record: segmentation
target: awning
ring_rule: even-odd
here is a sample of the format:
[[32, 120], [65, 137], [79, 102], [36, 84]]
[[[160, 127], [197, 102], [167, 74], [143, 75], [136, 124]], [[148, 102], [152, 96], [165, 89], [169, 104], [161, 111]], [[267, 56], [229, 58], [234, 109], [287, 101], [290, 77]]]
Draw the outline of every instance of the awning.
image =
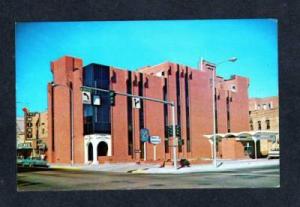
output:
[[[272, 140], [272, 141], [276, 140], [276, 136], [280, 133], [277, 131], [241, 131], [243, 132], [229, 133], [217, 133], [216, 136], [218, 138], [233, 138], [237, 140], [243, 141], [244, 139], [245, 141], [252, 140]], [[210, 135], [205, 135], [203, 136], [209, 139], [213, 139], [213, 134], [208, 134]]]

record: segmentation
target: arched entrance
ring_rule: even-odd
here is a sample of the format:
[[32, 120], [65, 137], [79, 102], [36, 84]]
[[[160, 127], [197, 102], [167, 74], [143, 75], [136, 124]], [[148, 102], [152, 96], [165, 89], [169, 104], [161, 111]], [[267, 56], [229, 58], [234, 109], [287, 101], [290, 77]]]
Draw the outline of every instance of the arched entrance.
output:
[[89, 143], [88, 146], [88, 161], [93, 161], [93, 147], [92, 143]]
[[107, 156], [108, 150], [108, 146], [106, 142], [102, 141], [98, 144], [97, 149], [97, 156]]
[[94, 134], [92, 135], [86, 135], [85, 137], [84, 144], [84, 160], [85, 164], [98, 164], [98, 156], [102, 157], [107, 156], [112, 156], [112, 151], [111, 136], [109, 135], [98, 134]]

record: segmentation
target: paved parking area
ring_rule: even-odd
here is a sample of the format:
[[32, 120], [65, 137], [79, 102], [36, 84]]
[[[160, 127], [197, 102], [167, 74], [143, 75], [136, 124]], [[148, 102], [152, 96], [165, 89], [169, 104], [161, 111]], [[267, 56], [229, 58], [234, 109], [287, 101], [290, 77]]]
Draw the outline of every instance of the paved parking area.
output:
[[41, 171], [35, 171], [21, 172], [17, 174], [17, 185], [18, 191], [70, 190], [115, 190], [138, 189], [181, 189], [204, 188], [270, 188], [279, 187], [280, 183], [279, 166], [270, 166], [268, 167], [234, 170], [223, 172], [202, 172], [187, 174], [168, 175], [164, 174], [137, 174], [119, 173], [92, 171], [52, 169], [49, 169]]

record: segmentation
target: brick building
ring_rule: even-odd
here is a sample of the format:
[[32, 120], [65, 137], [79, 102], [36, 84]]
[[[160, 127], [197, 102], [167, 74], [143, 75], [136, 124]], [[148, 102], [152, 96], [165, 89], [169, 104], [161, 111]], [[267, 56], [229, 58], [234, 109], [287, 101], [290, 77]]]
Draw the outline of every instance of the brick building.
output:
[[[279, 105], [278, 96], [272, 96], [274, 97], [258, 98], [253, 98], [249, 99], [249, 124], [250, 130], [255, 131], [270, 131], [279, 132]], [[262, 156], [267, 156], [269, 151], [270, 150], [274, 148], [279, 150], [279, 135], [277, 135], [277, 140], [276, 138], [275, 142], [270, 140], [262, 140], [260, 143], [260, 152]]]
[[28, 156], [36, 157], [41, 155], [45, 155], [47, 149], [46, 145], [48, 137], [48, 119], [47, 112], [31, 112], [27, 109], [25, 108], [23, 109], [24, 113], [24, 118], [23, 118], [19, 120], [23, 122], [22, 126], [20, 122], [19, 126], [21, 126], [19, 136], [17, 136], [18, 146], [17, 144], [18, 153], [19, 155], [23, 155], [23, 157], [30, 157]]
[[266, 130], [279, 131], [279, 111], [278, 98], [279, 97], [275, 96], [274, 97], [258, 98], [253, 98], [249, 99], [249, 112], [250, 118], [249, 122], [251, 131], [252, 130]]
[[[115, 99], [115, 105], [111, 107], [109, 94], [104, 92], [93, 92], [92, 97], [100, 96], [101, 104], [83, 104], [80, 87], [87, 86], [154, 98], [174, 101], [176, 106], [176, 124], [181, 127], [181, 144], [177, 148], [179, 158], [186, 158], [192, 160], [211, 159], [211, 142], [203, 135], [212, 133], [212, 95], [211, 80], [215, 65], [204, 61], [200, 71], [184, 65], [168, 62], [150, 67], [146, 67], [133, 71], [97, 64], [90, 64], [84, 67], [81, 59], [65, 56], [51, 63], [51, 71], [53, 75], [53, 83], [48, 83], [48, 123], [49, 127], [48, 148], [48, 157], [50, 162], [71, 163], [73, 150], [75, 163], [86, 163], [91, 162], [96, 163], [105, 161], [118, 162], [143, 160], [145, 155], [147, 161], [153, 161], [153, 144], [146, 143], [146, 154], [140, 139], [140, 129], [145, 128], [149, 129], [151, 135], [159, 136], [162, 141], [156, 146], [157, 160], [172, 160], [172, 140], [166, 137], [167, 126], [171, 124], [171, 108], [166, 105], [145, 100], [141, 102], [141, 109], [132, 108], [132, 101], [129, 97], [117, 95]], [[249, 130], [248, 103], [248, 79], [236, 75], [227, 80], [216, 76], [216, 120], [218, 133], [236, 132]], [[74, 123], [72, 131], [72, 111]]]

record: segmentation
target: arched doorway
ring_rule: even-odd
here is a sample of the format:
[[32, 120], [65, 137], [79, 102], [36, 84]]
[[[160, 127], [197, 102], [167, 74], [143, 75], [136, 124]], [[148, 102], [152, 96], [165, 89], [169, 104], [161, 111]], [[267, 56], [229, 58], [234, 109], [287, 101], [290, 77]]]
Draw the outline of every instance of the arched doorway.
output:
[[93, 148], [92, 143], [89, 143], [88, 146], [88, 161], [93, 161]]
[[107, 156], [108, 148], [108, 146], [106, 142], [102, 141], [98, 144], [97, 151], [97, 156]]

